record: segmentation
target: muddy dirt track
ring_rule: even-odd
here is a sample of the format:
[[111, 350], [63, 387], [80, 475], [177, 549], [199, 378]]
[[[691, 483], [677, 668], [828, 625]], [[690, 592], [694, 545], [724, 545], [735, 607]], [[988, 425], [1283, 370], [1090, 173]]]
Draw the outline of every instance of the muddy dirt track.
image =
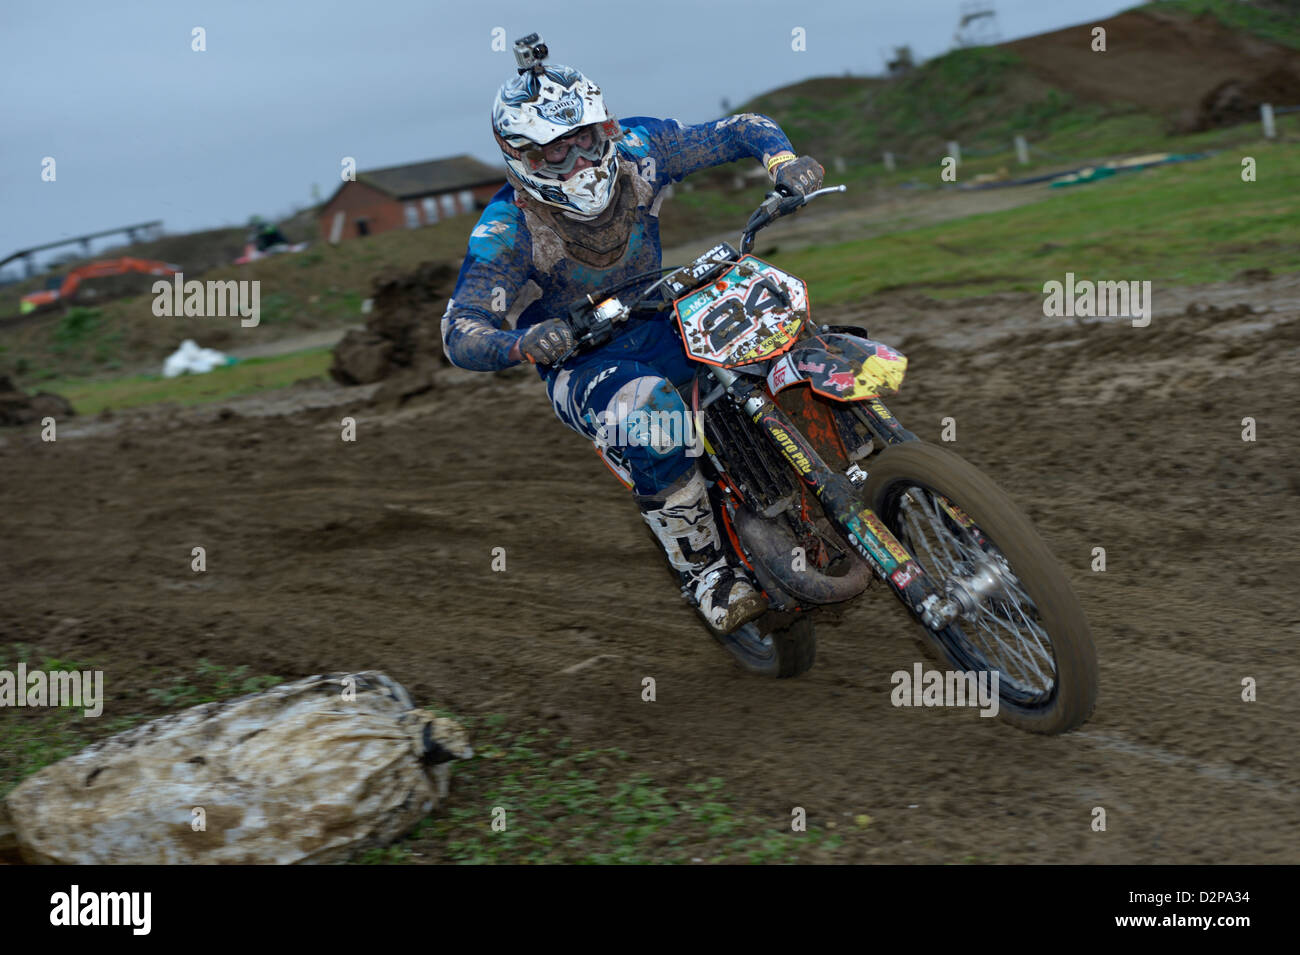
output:
[[[191, 668], [198, 657], [289, 678], [321, 671], [381, 667], [425, 699], [464, 713], [496, 711], [521, 724], [545, 724], [587, 746], [620, 746], [659, 781], [722, 776], [737, 803], [787, 830], [792, 806], [807, 807], [810, 823], [868, 812], [872, 830], [834, 856], [849, 861], [1300, 862], [1296, 725], [1300, 722], [1300, 553], [1296, 550], [1300, 427], [1300, 280], [1292, 276], [1193, 290], [1157, 290], [1151, 327], [1043, 319], [1037, 295], [943, 303], [900, 293], [819, 318], [857, 321], [910, 354], [909, 380], [890, 406], [922, 437], [938, 441], [941, 417], [957, 419], [956, 450], [990, 473], [1026, 508], [1067, 568], [1094, 626], [1103, 679], [1097, 713], [1081, 733], [1035, 738], [968, 711], [893, 708], [889, 675], [922, 659], [905, 613], [879, 588], [820, 631], [818, 665], [802, 679], [770, 682], [744, 675], [703, 633], [674, 591], [626, 493], [581, 441], [554, 421], [536, 378], [444, 371], [434, 391], [400, 406], [368, 404], [369, 389], [311, 386], [187, 412], [152, 411], [64, 423], [53, 445], [12, 429], [0, 436], [5, 492], [0, 642], [21, 641], [70, 659], [105, 660], [109, 707], [132, 711], [158, 669]], [[189, 571], [191, 547], [207, 548], [208, 573]], [[357, 442], [340, 441], [342, 415], [357, 417]], [[491, 573], [492, 547], [506, 548], [507, 572]], [[1240, 701], [1244, 677], [1258, 681], [1258, 703]], [[657, 679], [658, 702], [641, 702], [643, 677]], [[1242, 442], [1242, 417], [1256, 418], [1258, 441]], [[1106, 808], [1108, 831], [1091, 832], [1092, 810]], [[1106, 572], [1089, 569], [1096, 546], [1106, 548]]]

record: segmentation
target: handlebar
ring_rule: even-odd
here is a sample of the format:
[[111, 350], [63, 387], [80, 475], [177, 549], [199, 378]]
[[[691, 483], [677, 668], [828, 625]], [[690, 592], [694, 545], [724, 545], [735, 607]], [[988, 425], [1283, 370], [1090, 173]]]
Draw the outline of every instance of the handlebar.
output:
[[[612, 295], [633, 283], [626, 282], [607, 291], [589, 294], [570, 307], [568, 323], [574, 335], [575, 344], [551, 366], [558, 368], [574, 355], [602, 344], [613, 337], [615, 324], [627, 321], [633, 312], [646, 310], [642, 304], [650, 293], [660, 287], [668, 275], [653, 284], [629, 305], [625, 305]], [[794, 212], [819, 196], [846, 191], [846, 186], [842, 184], [816, 190], [805, 195], [787, 192], [781, 186], [768, 193], [763, 201], [750, 217], [741, 236], [740, 253], [744, 255], [752, 251], [756, 233], [777, 219]], [[654, 272], [636, 278], [644, 279]]]
[[806, 195], [794, 194], [783, 191], [780, 187], [768, 193], [764, 200], [751, 216], [741, 237], [740, 252], [744, 254], [751, 253], [756, 233], [777, 219], [796, 211], [815, 198], [826, 194], [846, 191], [846, 186], [842, 184], [837, 186], [822, 188]]

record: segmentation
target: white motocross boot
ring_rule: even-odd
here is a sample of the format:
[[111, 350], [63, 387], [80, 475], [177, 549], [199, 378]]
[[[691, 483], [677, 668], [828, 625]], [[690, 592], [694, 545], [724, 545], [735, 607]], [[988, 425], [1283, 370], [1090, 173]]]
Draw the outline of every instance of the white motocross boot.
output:
[[721, 543], [705, 482], [697, 466], [656, 496], [636, 496], [643, 516], [662, 546], [672, 567], [681, 576], [684, 593], [696, 606], [708, 625], [718, 633], [729, 633], [762, 615], [769, 607], [766, 598], [743, 569], [730, 566]]

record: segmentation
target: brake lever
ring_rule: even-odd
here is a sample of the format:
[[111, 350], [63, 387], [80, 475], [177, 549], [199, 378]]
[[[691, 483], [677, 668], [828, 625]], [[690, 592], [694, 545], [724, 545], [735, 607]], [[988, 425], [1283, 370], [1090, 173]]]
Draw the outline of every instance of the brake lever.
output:
[[565, 363], [579, 351], [576, 342], [574, 347], [570, 348], [565, 354], [561, 356], [549, 366], [552, 369], [560, 369]]
[[783, 187], [778, 186], [770, 195], [780, 195], [786, 197], [779, 203], [783, 211], [792, 211], [807, 204], [813, 199], [830, 193], [845, 192], [847, 188], [843, 183], [836, 186], [820, 188], [804, 195], [790, 191], [782, 192]]
[[792, 213], [806, 204], [808, 198], [800, 194], [786, 191], [782, 191], [782, 187], [778, 187], [768, 194], [755, 213], [756, 218], [761, 212], [760, 227], [769, 223], [779, 217]]

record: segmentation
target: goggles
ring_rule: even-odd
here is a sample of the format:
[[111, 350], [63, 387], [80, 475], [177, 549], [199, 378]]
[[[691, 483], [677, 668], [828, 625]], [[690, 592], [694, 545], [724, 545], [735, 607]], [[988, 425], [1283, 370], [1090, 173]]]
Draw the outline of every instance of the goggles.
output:
[[531, 173], [544, 177], [562, 180], [572, 175], [579, 160], [585, 160], [594, 167], [603, 158], [610, 141], [618, 131], [618, 123], [612, 119], [601, 123], [588, 125], [552, 142], [524, 150], [523, 157]]

